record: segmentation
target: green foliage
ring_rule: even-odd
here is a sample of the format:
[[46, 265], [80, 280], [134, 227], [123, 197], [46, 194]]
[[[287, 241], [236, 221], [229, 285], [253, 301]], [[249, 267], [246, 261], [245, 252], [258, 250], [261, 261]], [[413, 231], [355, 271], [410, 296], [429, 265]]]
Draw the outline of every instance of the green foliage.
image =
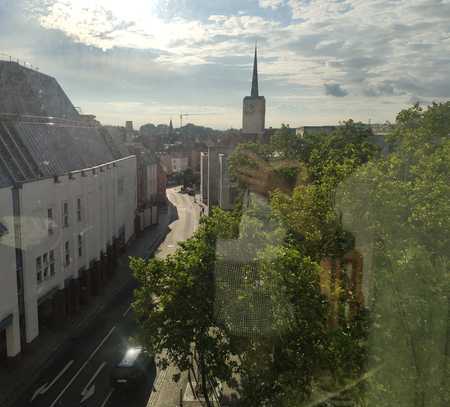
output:
[[307, 149], [307, 142], [295, 134], [295, 129], [291, 129], [287, 126], [283, 124], [281, 128], [271, 137], [270, 143], [271, 147], [276, 154], [279, 159], [296, 160], [302, 159], [306, 159]]
[[271, 310], [273, 325], [273, 335], [254, 338], [241, 356], [242, 363], [240, 367], [243, 388], [241, 403], [245, 405], [285, 405], [294, 398], [298, 403], [307, 400], [311, 392], [311, 384], [315, 373], [324, 362], [325, 349], [327, 348], [327, 302], [320, 292], [319, 279], [319, 266], [293, 248], [288, 248], [279, 246], [267, 246], [259, 255], [260, 271], [258, 275], [261, 287], [270, 287]]
[[[182, 244], [174, 256], [148, 263], [135, 259], [132, 264], [141, 286], [136, 295], [135, 307], [142, 321], [144, 342], [157, 351], [167, 349], [167, 357], [183, 370], [190, 366], [193, 342], [203, 355], [208, 374], [227, 380], [238, 367], [231, 360], [239, 360], [241, 404], [247, 406], [296, 406], [309, 402], [318, 387], [330, 391], [345, 389], [366, 405], [389, 406], [445, 406], [450, 402], [449, 364], [450, 208], [450, 103], [434, 104], [424, 111], [417, 105], [398, 114], [394, 131], [387, 138], [392, 153], [384, 158], [372, 141], [370, 127], [349, 121], [331, 134], [297, 140], [286, 126], [267, 145], [251, 144], [240, 145], [230, 159], [232, 172], [245, 188], [269, 197], [269, 204], [263, 199], [242, 200], [238, 211], [228, 213], [217, 209], [203, 221], [195, 237]], [[338, 327], [327, 324], [330, 306], [321, 292], [319, 263], [323, 258], [341, 259], [355, 247], [364, 257], [364, 295], [371, 314], [363, 309], [349, 320], [340, 316]], [[351, 293], [339, 293], [340, 304], [351, 298]]]
[[448, 376], [450, 362], [448, 352], [449, 335], [450, 239], [450, 184], [450, 141], [446, 135], [450, 113], [449, 104], [438, 105], [434, 104], [425, 111], [416, 106], [400, 113], [397, 118], [397, 128], [390, 139], [396, 141], [393, 153], [385, 159], [370, 163], [359, 170], [341, 186], [337, 195], [337, 202], [343, 213], [343, 224], [354, 233], [359, 246], [371, 263], [366, 273], [372, 277], [368, 302], [372, 305], [373, 319], [369, 338], [370, 348], [370, 367], [382, 366], [371, 378], [367, 392], [367, 400], [374, 405], [387, 406], [439, 406], [448, 405], [450, 398]]
[[323, 137], [318, 137], [315, 142], [310, 148], [310, 152], [308, 160], [309, 168], [312, 177], [315, 182], [321, 182], [323, 178], [333, 179], [335, 186], [351, 174], [351, 172], [377, 155], [379, 149], [370, 141], [370, 137], [374, 135], [369, 127], [349, 120], [339, 127], [332, 133]]
[[140, 341], [155, 354], [164, 354], [161, 365], [166, 366], [169, 362], [173, 363], [182, 371], [188, 370], [192, 365], [195, 350], [205, 361], [205, 374], [225, 381], [230, 379], [233, 366], [229, 361], [231, 349], [224, 330], [214, 318], [214, 281], [213, 277], [215, 258], [215, 241], [218, 236], [232, 237], [236, 234], [237, 224], [235, 217], [222, 211], [216, 210], [211, 217], [204, 220], [194, 237], [182, 243], [176, 253], [162, 260], [156, 258], [146, 263], [143, 259], [133, 258], [130, 264], [136, 278], [141, 286], [135, 291], [133, 307], [140, 323]]

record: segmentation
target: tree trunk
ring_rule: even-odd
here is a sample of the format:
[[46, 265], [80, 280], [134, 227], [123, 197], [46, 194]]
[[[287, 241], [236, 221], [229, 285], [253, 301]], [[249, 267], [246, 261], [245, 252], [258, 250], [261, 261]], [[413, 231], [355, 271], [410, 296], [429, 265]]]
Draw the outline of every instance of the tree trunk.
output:
[[209, 407], [213, 407], [209, 398], [207, 383], [206, 377], [205, 368], [204, 358], [202, 354], [199, 354], [200, 364], [200, 371], [202, 383], [202, 390], [205, 400], [206, 406]]

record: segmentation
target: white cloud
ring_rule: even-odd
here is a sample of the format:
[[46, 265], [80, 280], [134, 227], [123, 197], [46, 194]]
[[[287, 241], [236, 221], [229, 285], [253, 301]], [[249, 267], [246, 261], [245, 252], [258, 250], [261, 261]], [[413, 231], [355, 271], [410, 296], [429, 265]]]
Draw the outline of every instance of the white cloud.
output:
[[[450, 83], [447, 78], [450, 64], [450, 38], [448, 21], [450, 21], [450, 2], [434, 0], [301, 0], [259, 0], [259, 6], [268, 10], [265, 15], [284, 5], [290, 7], [292, 20], [283, 21], [252, 15], [236, 10], [235, 15], [212, 15], [205, 19], [189, 19], [177, 17], [169, 20], [160, 19], [147, 0], [136, 0], [132, 2], [105, 0], [53, 0], [48, 12], [37, 15], [43, 27], [61, 30], [76, 41], [104, 49], [119, 47], [156, 50], [159, 55], [155, 62], [169, 70], [216, 63], [219, 58], [247, 56], [250, 73], [252, 42], [258, 37], [260, 58], [261, 86], [263, 92], [268, 82], [275, 87], [308, 89], [309, 95], [332, 101], [343, 109], [347, 100], [371, 101], [373, 106], [380, 102], [379, 113], [393, 107], [385, 104], [386, 98], [397, 103], [406, 103], [412, 96], [427, 100], [450, 97]], [[324, 94], [325, 84], [339, 84], [348, 94], [338, 99]]]
[[305, 19], [312, 19], [316, 21], [321, 21], [330, 18], [337, 17], [339, 14], [344, 13], [352, 9], [353, 0], [288, 0], [288, 4], [290, 7], [292, 12], [293, 18], [298, 19], [300, 18]]
[[[242, 15], [211, 15], [205, 23], [197, 20], [189, 20], [177, 17], [167, 21], [160, 18], [147, 6], [148, 2], [141, 0], [135, 0], [132, 6], [128, 6], [126, 2], [109, 0], [54, 0], [53, 4], [48, 8], [47, 12], [37, 16], [41, 24], [44, 28], [61, 30], [75, 41], [106, 50], [115, 47], [121, 47], [139, 49], [153, 49], [165, 52], [158, 60], [162, 63], [174, 63], [182, 65], [195, 65], [207, 63], [206, 57], [213, 55], [217, 57], [229, 55], [231, 51], [239, 48], [233, 41], [251, 35], [265, 36], [279, 27], [281, 23], [264, 19], [258, 16]], [[214, 39], [219, 36], [228, 40], [218, 41]]]
[[284, 4], [284, 0], [259, 0], [259, 6], [262, 8], [278, 9], [280, 7]]

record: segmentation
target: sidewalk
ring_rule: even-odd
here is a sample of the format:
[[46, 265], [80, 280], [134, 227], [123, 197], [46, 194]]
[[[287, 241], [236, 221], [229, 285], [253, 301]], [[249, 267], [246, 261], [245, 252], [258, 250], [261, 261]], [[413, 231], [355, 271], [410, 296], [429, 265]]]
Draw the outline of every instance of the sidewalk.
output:
[[26, 348], [12, 367], [0, 368], [0, 406], [5, 407], [14, 403], [17, 398], [36, 380], [43, 369], [50, 364], [57, 354], [64, 349], [70, 338], [82, 332], [84, 328], [90, 324], [116, 296], [122, 290], [133, 280], [128, 264], [128, 256], [149, 257], [163, 240], [168, 231], [168, 226], [171, 220], [169, 218], [172, 212], [169, 207], [168, 211], [160, 212], [159, 224], [147, 229], [137, 238], [130, 243], [125, 253], [118, 260], [118, 264], [114, 275], [104, 288], [102, 294], [96, 297], [91, 297], [89, 304], [82, 307], [79, 313], [67, 321], [63, 328], [53, 331], [45, 331], [30, 344]]
[[154, 389], [151, 394], [146, 407], [174, 407], [181, 406], [180, 401], [183, 397], [184, 390], [187, 385], [187, 373], [183, 373], [177, 383], [172, 380], [172, 375], [179, 373], [178, 369], [171, 364], [167, 369], [158, 371], [156, 380], [154, 384]]

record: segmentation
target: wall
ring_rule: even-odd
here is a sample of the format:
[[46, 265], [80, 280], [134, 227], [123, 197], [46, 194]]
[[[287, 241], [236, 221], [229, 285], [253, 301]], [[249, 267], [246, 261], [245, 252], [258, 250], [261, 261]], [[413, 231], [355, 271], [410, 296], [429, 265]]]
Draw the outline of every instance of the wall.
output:
[[231, 201], [230, 190], [231, 186], [230, 185], [229, 173], [228, 158], [225, 154], [219, 154], [219, 170], [220, 174], [219, 191], [219, 205], [221, 209], [227, 210], [232, 209], [233, 206]]
[[17, 291], [16, 263], [15, 250], [15, 238], [13, 218], [13, 212], [11, 188], [2, 188], [0, 191], [0, 221], [9, 231], [0, 237], [0, 257], [1, 261], [0, 280], [0, 322], [12, 315], [12, 321], [6, 328], [6, 344], [8, 356], [14, 356], [20, 352], [20, 338], [19, 313]]
[[156, 163], [146, 165], [146, 170], [147, 190], [147, 194], [146, 198], [148, 202], [149, 201], [153, 202], [156, 200], [158, 192], [158, 167]]
[[208, 200], [208, 153], [205, 152], [201, 152], [200, 155], [200, 177], [201, 175], [200, 184], [201, 202], [205, 204], [207, 204]]
[[219, 184], [220, 180], [219, 155], [220, 149], [216, 148], [208, 148], [208, 184], [207, 205], [208, 207], [217, 206], [219, 203]]
[[188, 167], [189, 162], [189, 158], [187, 157], [175, 157], [171, 159], [171, 168], [173, 172], [181, 172], [185, 171]]
[[[126, 242], [130, 239], [134, 232], [134, 218], [137, 201], [136, 180], [136, 158], [132, 156], [115, 162], [77, 173], [71, 177], [67, 175], [59, 177], [57, 182], [53, 179], [46, 179], [24, 184], [20, 192], [21, 211], [22, 245], [24, 252], [24, 275], [26, 338], [28, 343], [39, 334], [38, 317], [38, 300], [53, 290], [62, 290], [68, 280], [78, 277], [80, 267], [88, 268], [91, 261], [99, 258], [101, 251], [105, 252], [108, 247], [124, 228]], [[55, 274], [38, 283], [36, 272], [36, 258], [54, 250], [55, 262]], [[68, 205], [69, 221], [68, 226], [64, 228], [63, 213], [63, 205], [66, 201]], [[64, 264], [65, 255], [64, 250], [65, 242], [69, 242], [70, 261], [69, 265]], [[77, 199], [81, 199], [81, 221], [77, 217]], [[81, 257], [78, 251], [78, 235], [82, 236]], [[53, 222], [48, 221], [48, 208], [53, 210]], [[53, 225], [53, 233], [49, 234], [49, 223]]]
[[243, 103], [243, 125], [242, 129], [243, 133], [252, 134], [261, 134], [264, 132], [265, 124], [265, 98], [261, 96], [259, 97], [245, 97]]

